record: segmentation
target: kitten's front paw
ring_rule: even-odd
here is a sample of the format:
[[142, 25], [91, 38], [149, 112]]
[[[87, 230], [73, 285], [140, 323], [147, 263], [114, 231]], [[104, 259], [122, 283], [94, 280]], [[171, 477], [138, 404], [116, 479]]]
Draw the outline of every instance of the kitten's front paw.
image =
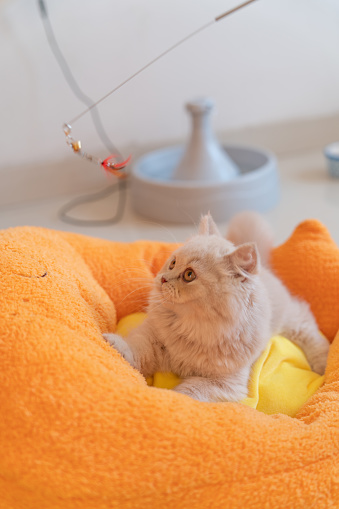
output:
[[125, 360], [133, 367], [135, 367], [133, 354], [129, 346], [123, 338], [116, 334], [109, 333], [105, 333], [104, 335], [103, 333], [103, 338], [120, 353]]

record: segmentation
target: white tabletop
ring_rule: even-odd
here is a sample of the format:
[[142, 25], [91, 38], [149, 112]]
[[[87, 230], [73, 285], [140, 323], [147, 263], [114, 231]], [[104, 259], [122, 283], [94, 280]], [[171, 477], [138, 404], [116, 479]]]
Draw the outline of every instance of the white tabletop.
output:
[[[326, 225], [335, 241], [339, 244], [339, 180], [333, 180], [328, 176], [324, 156], [319, 150], [315, 152], [297, 153], [282, 157], [278, 157], [281, 183], [281, 198], [279, 204], [272, 210], [265, 214], [276, 232], [276, 243], [280, 244], [290, 235], [297, 224], [308, 218], [316, 218]], [[131, 241], [142, 239], [169, 241], [183, 241], [194, 232], [195, 224], [180, 225], [171, 223], [161, 224], [136, 215], [133, 210], [128, 190], [126, 205], [122, 219], [118, 224], [102, 226], [77, 226], [64, 223], [58, 216], [58, 212], [62, 206], [76, 196], [66, 196], [35, 202], [28, 202], [13, 206], [0, 207], [0, 229], [24, 225], [40, 226], [60, 230], [71, 231], [83, 234], [118, 241]], [[71, 213], [76, 217], [86, 219], [103, 219], [114, 215], [117, 204], [117, 195], [113, 194], [97, 203], [87, 203]], [[218, 225], [223, 232], [226, 228], [226, 222]]]

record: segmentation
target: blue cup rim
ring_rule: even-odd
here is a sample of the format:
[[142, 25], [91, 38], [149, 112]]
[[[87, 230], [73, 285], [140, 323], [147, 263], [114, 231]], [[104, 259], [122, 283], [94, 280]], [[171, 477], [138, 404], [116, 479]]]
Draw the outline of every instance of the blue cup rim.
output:
[[[328, 160], [339, 161], [339, 142], [333, 142], [325, 147], [324, 150], [324, 154]], [[337, 153], [333, 153], [333, 148], [335, 145], [338, 151]]]

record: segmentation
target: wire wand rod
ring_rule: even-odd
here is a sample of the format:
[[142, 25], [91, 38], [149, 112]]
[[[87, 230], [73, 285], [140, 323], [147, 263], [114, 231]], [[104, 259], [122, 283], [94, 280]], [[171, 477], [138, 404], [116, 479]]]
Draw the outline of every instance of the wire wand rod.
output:
[[106, 94], [96, 102], [91, 105], [85, 110], [67, 123], [70, 126], [77, 121], [96, 106], [102, 102], [115, 92], [126, 84], [145, 70], [166, 55], [188, 40], [212, 25], [217, 22], [238, 10], [257, 0], [249, 0], [218, 16], [211, 21], [206, 24], [202, 26], [179, 41], [160, 54], [155, 58], [145, 65]]
[[245, 2], [218, 16], [215, 19], [216, 22], [233, 13], [242, 8], [255, 1], [257, 0], [249, 0]]

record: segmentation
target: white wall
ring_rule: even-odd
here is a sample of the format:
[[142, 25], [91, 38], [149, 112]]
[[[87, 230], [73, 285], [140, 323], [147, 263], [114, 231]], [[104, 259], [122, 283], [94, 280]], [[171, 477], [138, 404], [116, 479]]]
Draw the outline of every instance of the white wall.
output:
[[[183, 109], [184, 102], [197, 96], [208, 95], [216, 99], [217, 109], [213, 125], [216, 132], [290, 119], [339, 113], [339, 0], [258, 0], [245, 9], [214, 25], [157, 63], [104, 102], [100, 110], [106, 129], [118, 148], [130, 144], [159, 143], [185, 137], [188, 129], [187, 117]], [[78, 82], [90, 97], [97, 99], [175, 42], [236, 4], [236, 0], [170, 0], [45, 0], [59, 44]], [[58, 160], [69, 156], [61, 128], [62, 123], [69, 120], [84, 109], [69, 89], [48, 46], [36, 3], [32, 0], [0, 0], [0, 60], [1, 64], [0, 99], [0, 168], [28, 163]], [[80, 137], [86, 148], [103, 156], [107, 153], [99, 141], [89, 115], [73, 126], [75, 136]]]

